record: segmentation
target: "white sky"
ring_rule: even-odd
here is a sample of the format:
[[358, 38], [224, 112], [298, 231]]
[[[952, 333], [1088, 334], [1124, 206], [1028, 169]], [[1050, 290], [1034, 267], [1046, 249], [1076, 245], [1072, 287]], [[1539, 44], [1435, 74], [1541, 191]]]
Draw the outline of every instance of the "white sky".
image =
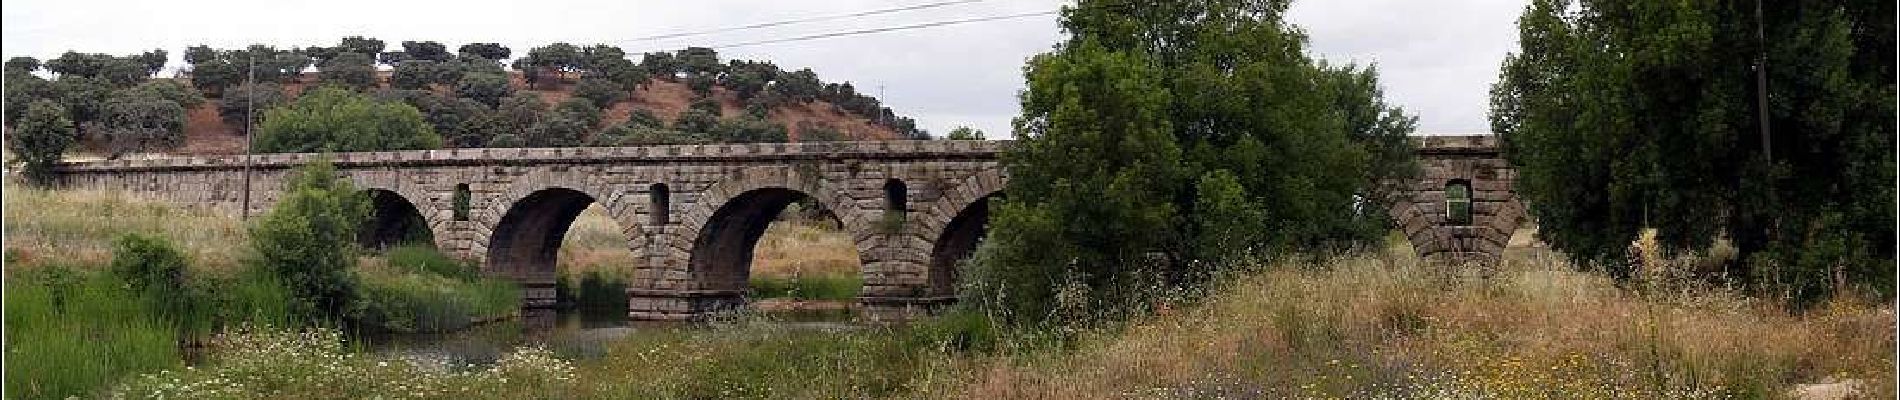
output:
[[[854, 12], [933, 2], [928, 0], [741, 1], [737, 0], [557, 1], [479, 0], [425, 2], [352, 0], [296, 1], [217, 0], [178, 2], [139, 0], [33, 0], [0, 4], [0, 51], [6, 56], [54, 57], [67, 50], [124, 54], [159, 48], [171, 52], [175, 69], [186, 46], [201, 44], [230, 49], [258, 42], [283, 47], [334, 44], [341, 36], [360, 35], [382, 39], [394, 48], [401, 40], [435, 40], [453, 48], [468, 42], [502, 42], [520, 56], [530, 47], [562, 40], [577, 44], [616, 44], [632, 54], [698, 45], [720, 45], [766, 39], [986, 16], [1053, 10], [1066, 0], [992, 0], [898, 13], [664, 40], [633, 41], [629, 38]], [[787, 69], [810, 67], [825, 81], [850, 81], [862, 92], [878, 95], [899, 114], [910, 116], [939, 136], [958, 125], [973, 125], [995, 138], [1006, 138], [1010, 120], [1019, 111], [1015, 94], [1022, 89], [1021, 64], [1030, 56], [1047, 50], [1061, 37], [1053, 15], [720, 50], [722, 58], [763, 59]], [[1487, 91], [1503, 55], [1515, 46], [1514, 22], [1526, 0], [1303, 0], [1295, 3], [1289, 19], [1309, 31], [1316, 54], [1328, 60], [1378, 64], [1388, 100], [1420, 116], [1420, 133], [1486, 132]]]

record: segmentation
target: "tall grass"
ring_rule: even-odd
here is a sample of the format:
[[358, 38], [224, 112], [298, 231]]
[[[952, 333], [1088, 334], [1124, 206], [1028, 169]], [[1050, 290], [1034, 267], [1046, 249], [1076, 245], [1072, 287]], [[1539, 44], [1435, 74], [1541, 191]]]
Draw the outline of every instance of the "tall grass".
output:
[[519, 306], [519, 291], [512, 282], [481, 277], [473, 265], [451, 259], [426, 246], [401, 246], [387, 252], [384, 258], [368, 258], [359, 263], [359, 275], [363, 277], [361, 310], [353, 317], [360, 327], [376, 331], [399, 332], [444, 332], [462, 329], [474, 323], [508, 317], [515, 314]]
[[55, 262], [78, 266], [104, 266], [110, 262], [114, 239], [125, 233], [138, 233], [169, 238], [179, 244], [197, 268], [222, 272], [234, 272], [243, 253], [247, 234], [240, 219], [208, 210], [183, 208], [171, 203], [137, 197], [124, 192], [88, 190], [49, 190], [9, 184], [4, 192], [4, 218], [0, 218], [0, 229], [6, 235], [5, 250], [11, 258], [9, 264], [29, 266]]
[[148, 309], [146, 300], [124, 287], [126, 283], [108, 274], [72, 271], [57, 265], [32, 276], [9, 276], [5, 288], [5, 390], [9, 398], [61, 398], [69, 396], [90, 396], [96, 390], [129, 374], [147, 372], [180, 365], [179, 334], [173, 323]]

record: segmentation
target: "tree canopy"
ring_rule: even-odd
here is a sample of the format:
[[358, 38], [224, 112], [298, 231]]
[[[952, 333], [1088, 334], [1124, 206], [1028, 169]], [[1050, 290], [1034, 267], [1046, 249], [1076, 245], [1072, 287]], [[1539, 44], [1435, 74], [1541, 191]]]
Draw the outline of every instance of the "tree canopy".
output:
[[1519, 19], [1520, 48], [1504, 61], [1500, 80], [1492, 89], [1492, 124], [1519, 170], [1519, 190], [1549, 244], [1579, 260], [1625, 277], [1632, 272], [1620, 259], [1626, 246], [1648, 227], [1668, 251], [1705, 251], [1718, 239], [1730, 240], [1740, 254], [1724, 275], [1801, 300], [1821, 299], [1851, 283], [1891, 295], [1894, 252], [1894, 6], [1891, 1], [1761, 2], [1761, 10], [1733, 3], [1536, 0]]
[[1305, 36], [1284, 20], [1286, 2], [1258, 0], [1202, 0], [1110, 6], [1090, 0], [1064, 10], [1061, 24], [1071, 36], [1051, 52], [1033, 57], [1026, 68], [1027, 89], [1021, 96], [1023, 114], [1014, 121], [1018, 143], [1003, 156], [1011, 174], [1005, 203], [993, 211], [992, 232], [974, 276], [996, 278], [975, 284], [966, 297], [1015, 321], [1036, 322], [1087, 310], [1070, 321], [1113, 318], [1135, 311], [1167, 292], [1193, 293], [1223, 268], [1250, 257], [1287, 257], [1378, 242], [1388, 228], [1383, 203], [1367, 200], [1388, 171], [1407, 171], [1411, 158], [1374, 158], [1373, 154], [1409, 154], [1404, 138], [1412, 129], [1412, 118], [1381, 101], [1374, 74], [1355, 67], [1334, 67], [1310, 58]]
[[289, 105], [269, 111], [259, 128], [255, 143], [256, 151], [268, 153], [303, 152], [334, 152], [433, 149], [441, 147], [443, 141], [415, 107], [396, 101], [379, 101], [363, 94], [336, 87], [321, 87], [305, 93]]

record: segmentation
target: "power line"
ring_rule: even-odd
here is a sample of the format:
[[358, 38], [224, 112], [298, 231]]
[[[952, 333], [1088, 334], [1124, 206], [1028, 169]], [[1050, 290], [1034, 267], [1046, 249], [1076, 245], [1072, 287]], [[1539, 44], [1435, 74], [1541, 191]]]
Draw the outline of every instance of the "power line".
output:
[[985, 0], [955, 0], [936, 2], [834, 15], [802, 18], [713, 29], [647, 36], [624, 40], [621, 42], [649, 41], [654, 40], [696, 36], [718, 33], [766, 28], [789, 25], [869, 16], [942, 7], [953, 5], [980, 2]]
[[936, 27], [971, 23], [1004, 20], [1056, 14], [1060, 11], [1045, 11], [995, 16], [982, 17], [932, 22], [897, 26], [826, 33], [784, 38], [735, 43], [708, 47], [718, 49], [726, 49], [759, 45], [812, 40], [839, 37]]

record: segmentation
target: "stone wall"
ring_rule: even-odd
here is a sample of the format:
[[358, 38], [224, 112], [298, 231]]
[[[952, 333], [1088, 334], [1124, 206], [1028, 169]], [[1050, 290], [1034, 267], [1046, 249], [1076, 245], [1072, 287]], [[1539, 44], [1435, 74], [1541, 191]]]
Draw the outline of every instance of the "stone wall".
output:
[[[1495, 135], [1428, 136], [1415, 139], [1420, 169], [1418, 176], [1401, 184], [1401, 191], [1391, 204], [1391, 214], [1418, 254], [1427, 260], [1440, 262], [1492, 264], [1496, 262], [1511, 235], [1525, 218], [1525, 212], [1514, 191], [1516, 172], [1501, 155]], [[1457, 224], [1447, 220], [1446, 187], [1453, 182], [1466, 182], [1471, 190], [1471, 220], [1469, 224]]]

